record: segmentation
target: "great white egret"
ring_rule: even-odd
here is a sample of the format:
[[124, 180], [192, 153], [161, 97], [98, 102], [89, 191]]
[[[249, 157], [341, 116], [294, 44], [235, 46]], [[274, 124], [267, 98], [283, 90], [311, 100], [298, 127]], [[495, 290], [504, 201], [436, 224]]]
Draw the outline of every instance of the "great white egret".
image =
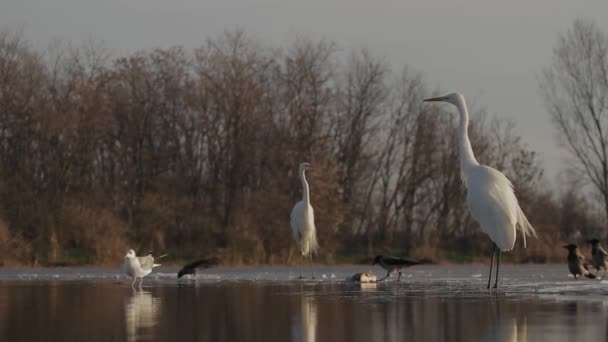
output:
[[219, 263], [219, 259], [216, 257], [212, 257], [212, 258], [196, 260], [185, 265], [179, 270], [178, 275], [178, 279], [187, 274], [196, 274], [197, 269], [203, 269], [213, 267]]
[[524, 248], [526, 247], [526, 235], [536, 235], [535, 230], [529, 222], [520, 207], [510, 180], [499, 171], [493, 168], [479, 164], [474, 155], [468, 135], [469, 114], [464, 96], [458, 93], [452, 93], [447, 95], [425, 99], [424, 102], [447, 102], [456, 106], [460, 114], [460, 122], [458, 128], [459, 155], [461, 175], [467, 190], [467, 204], [472, 216], [479, 224], [482, 231], [488, 235], [495, 245], [493, 250], [487, 288], [490, 288], [491, 277], [495, 254], [498, 248], [495, 288], [498, 284], [498, 276], [501, 252], [513, 249], [516, 238], [516, 229], [519, 228], [523, 240]]
[[577, 246], [574, 244], [569, 244], [562, 247], [569, 251], [567, 258], [569, 271], [577, 280], [579, 275], [592, 279], [597, 277], [589, 271], [589, 267], [585, 258], [578, 250]]
[[592, 247], [592, 262], [595, 269], [596, 267], [596, 276], [601, 268], [605, 269], [603, 275], [604, 277], [608, 268], [608, 253], [601, 247], [600, 242], [596, 237], [592, 239], [587, 241]]
[[399, 275], [397, 280], [399, 281], [402, 274], [402, 269], [412, 266], [421, 264], [421, 262], [413, 261], [390, 256], [385, 256], [379, 255], [374, 258], [373, 265], [379, 264], [381, 267], [387, 271], [387, 275], [379, 280], [377, 281], [382, 281], [390, 276], [391, 273], [398, 271]]
[[[133, 282], [131, 286], [134, 286], [137, 278], [141, 278], [139, 285], [140, 287], [143, 282], [143, 277], [144, 277], [151, 273], [152, 269], [162, 265], [154, 263], [154, 257], [150, 254], [144, 257], [137, 257], [134, 250], [130, 249], [127, 253], [124, 258], [123, 269], [125, 273], [133, 278]], [[159, 257], [159, 259], [167, 255], [166, 254]]]
[[[301, 266], [300, 279], [302, 279], [303, 262], [304, 256], [309, 256], [312, 267], [312, 254], [316, 252], [318, 248], [313, 208], [310, 203], [310, 190], [305, 175], [306, 170], [310, 168], [310, 164], [306, 162], [302, 162], [299, 167], [299, 175], [302, 185], [303, 199], [297, 203], [296, 203], [291, 212], [290, 221], [294, 238], [301, 254]], [[312, 273], [312, 277], [314, 280], [314, 270]]]

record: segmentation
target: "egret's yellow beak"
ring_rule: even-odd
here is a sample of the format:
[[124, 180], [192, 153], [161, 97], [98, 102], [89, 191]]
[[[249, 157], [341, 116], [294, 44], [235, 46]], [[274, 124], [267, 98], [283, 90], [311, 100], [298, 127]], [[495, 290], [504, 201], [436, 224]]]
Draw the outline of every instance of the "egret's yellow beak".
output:
[[445, 101], [447, 99], [446, 96], [438, 96], [440, 97], [435, 97], [429, 98], [422, 100], [425, 102], [438, 102]]

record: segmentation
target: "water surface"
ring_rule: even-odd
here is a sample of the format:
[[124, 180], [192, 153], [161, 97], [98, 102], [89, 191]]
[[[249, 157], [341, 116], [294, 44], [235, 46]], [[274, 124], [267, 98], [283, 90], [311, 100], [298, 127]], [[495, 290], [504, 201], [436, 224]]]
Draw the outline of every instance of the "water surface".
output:
[[356, 272], [373, 270], [382, 277], [382, 270], [361, 266], [315, 268], [319, 279], [296, 280], [298, 269], [281, 267], [251, 268], [222, 268], [209, 270], [190, 279], [176, 280], [175, 269], [162, 267], [145, 279], [142, 289], [131, 289], [129, 280], [116, 269], [0, 269], [0, 341], [327, 341], [566, 341], [570, 340], [603, 341], [608, 339], [608, 282], [601, 280], [575, 280], [568, 277], [564, 266], [502, 266], [502, 290], [486, 291], [486, 266], [428, 266], [413, 268], [398, 282], [393, 278], [378, 284], [357, 284], [344, 280]]

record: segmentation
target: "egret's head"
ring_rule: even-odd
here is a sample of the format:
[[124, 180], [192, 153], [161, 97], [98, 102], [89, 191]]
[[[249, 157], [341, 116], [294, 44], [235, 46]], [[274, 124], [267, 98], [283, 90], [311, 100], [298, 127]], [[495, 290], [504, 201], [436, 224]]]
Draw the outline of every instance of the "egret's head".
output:
[[455, 105], [460, 102], [460, 103], [464, 102], [464, 98], [462, 94], [455, 92], [456, 93], [452, 93], [442, 96], [434, 97], [425, 99], [422, 101], [427, 102], [447, 102], [452, 104]]
[[569, 251], [573, 251], [577, 249], [577, 246], [576, 245], [571, 243], [571, 244], [566, 245], [562, 246], [564, 248], [568, 250]]
[[132, 258], [136, 257], [135, 251], [131, 249], [130, 248], [124, 258], [126, 259], [127, 258]]
[[598, 245], [600, 241], [598, 240], [600, 239], [594, 238], [587, 241], [587, 243], [591, 244], [593, 246], [594, 246]]
[[374, 258], [373, 263], [372, 265], [381, 264], [381, 261], [383, 257], [382, 255], [379, 255]]
[[300, 173], [311, 168], [311, 164], [307, 162], [303, 162], [301, 163], [300, 164], [299, 169]]

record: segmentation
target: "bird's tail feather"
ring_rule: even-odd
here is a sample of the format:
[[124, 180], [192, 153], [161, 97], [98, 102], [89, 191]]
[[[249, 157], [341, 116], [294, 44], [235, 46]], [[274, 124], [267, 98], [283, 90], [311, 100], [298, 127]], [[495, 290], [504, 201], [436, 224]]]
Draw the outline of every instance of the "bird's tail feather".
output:
[[517, 206], [517, 220], [519, 229], [521, 233], [524, 246], [525, 249], [526, 247], [526, 236], [530, 236], [531, 235], [535, 237], [537, 237], [536, 231], [535, 230], [529, 222], [525, 215], [519, 206]]
[[315, 232], [311, 232], [307, 237], [303, 238], [302, 237], [300, 241], [301, 247], [300, 245], [302, 255], [306, 256], [310, 253], [315, 254], [319, 248], [317, 239], [316, 234]]
[[157, 267], [162, 266], [162, 264], [153, 264], [153, 267]]

